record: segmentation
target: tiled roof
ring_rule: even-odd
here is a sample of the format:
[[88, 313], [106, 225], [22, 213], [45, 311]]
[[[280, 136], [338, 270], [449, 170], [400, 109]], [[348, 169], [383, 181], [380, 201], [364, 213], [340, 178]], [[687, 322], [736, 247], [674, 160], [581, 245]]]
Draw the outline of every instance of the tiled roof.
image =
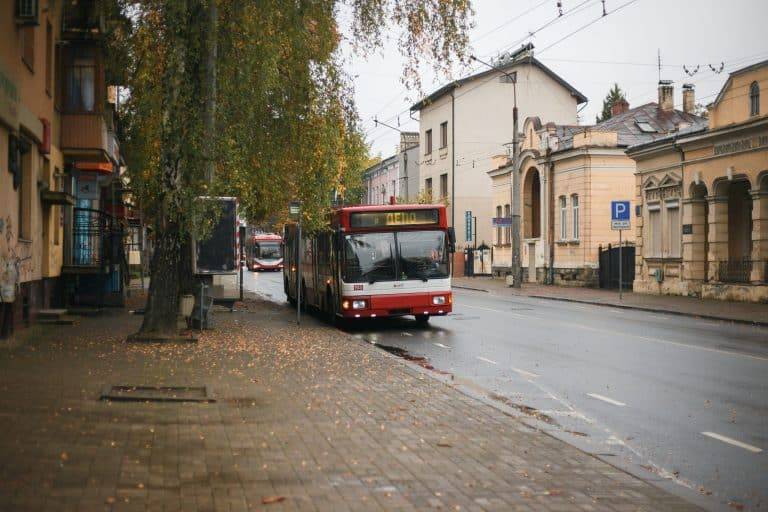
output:
[[[678, 110], [664, 111], [654, 101], [634, 108], [591, 126], [557, 126], [558, 150], [572, 149], [574, 135], [588, 130], [593, 131], [618, 132], [618, 147], [626, 147], [650, 142], [678, 132], [678, 130], [693, 131], [706, 128], [708, 123], [707, 119]], [[645, 122], [653, 131], [644, 130], [640, 128]]]

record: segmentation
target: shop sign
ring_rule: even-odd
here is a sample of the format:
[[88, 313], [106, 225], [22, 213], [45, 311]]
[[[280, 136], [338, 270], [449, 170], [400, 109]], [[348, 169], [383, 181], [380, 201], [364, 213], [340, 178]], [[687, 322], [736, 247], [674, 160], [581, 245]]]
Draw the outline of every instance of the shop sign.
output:
[[763, 147], [768, 147], [768, 134], [764, 134], [753, 137], [740, 139], [726, 142], [714, 145], [714, 155], [717, 156], [755, 149]]

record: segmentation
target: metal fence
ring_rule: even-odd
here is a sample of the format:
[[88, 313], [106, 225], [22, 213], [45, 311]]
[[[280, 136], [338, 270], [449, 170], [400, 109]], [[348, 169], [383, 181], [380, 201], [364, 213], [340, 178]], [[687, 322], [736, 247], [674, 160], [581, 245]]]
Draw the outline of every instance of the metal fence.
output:
[[71, 265], [82, 266], [102, 266], [114, 259], [112, 254], [115, 242], [120, 243], [120, 233], [112, 216], [100, 210], [84, 208], [73, 208], [72, 249], [68, 259]]
[[718, 281], [726, 283], [749, 283], [752, 270], [752, 261], [745, 259], [733, 260], [720, 261], [718, 264]]

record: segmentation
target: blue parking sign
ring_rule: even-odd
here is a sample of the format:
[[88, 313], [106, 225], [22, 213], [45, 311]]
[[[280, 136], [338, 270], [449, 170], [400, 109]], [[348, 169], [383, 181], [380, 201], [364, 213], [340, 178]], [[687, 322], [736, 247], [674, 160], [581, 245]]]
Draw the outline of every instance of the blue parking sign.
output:
[[625, 230], [630, 229], [630, 201], [611, 201], [611, 230]]

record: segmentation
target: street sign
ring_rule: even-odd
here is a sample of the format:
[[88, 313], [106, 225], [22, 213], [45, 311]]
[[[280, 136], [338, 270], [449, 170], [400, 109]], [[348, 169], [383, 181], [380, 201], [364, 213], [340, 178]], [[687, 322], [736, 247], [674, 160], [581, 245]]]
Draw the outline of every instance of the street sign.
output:
[[512, 221], [511, 217], [496, 217], [492, 218], [492, 226], [495, 227], [511, 227], [512, 223]]
[[290, 215], [298, 215], [300, 212], [300, 202], [296, 201], [293, 201], [289, 203], [289, 211]]
[[611, 201], [611, 230], [626, 230], [630, 229], [630, 201]]
[[473, 239], [473, 228], [472, 230], [473, 220], [472, 211], [467, 210], [465, 213], [465, 236], [466, 242], [471, 242]]

